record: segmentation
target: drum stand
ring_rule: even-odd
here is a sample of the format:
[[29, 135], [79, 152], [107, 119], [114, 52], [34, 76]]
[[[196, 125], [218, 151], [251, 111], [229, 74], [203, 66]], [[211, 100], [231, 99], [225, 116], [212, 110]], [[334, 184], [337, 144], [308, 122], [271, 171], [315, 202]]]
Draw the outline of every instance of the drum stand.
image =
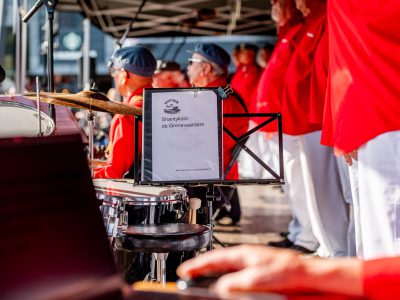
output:
[[153, 258], [155, 259], [156, 269], [156, 282], [161, 284], [164, 288], [166, 284], [166, 261], [169, 253], [153, 253]]
[[206, 199], [207, 199], [208, 221], [207, 227], [209, 228], [210, 232], [210, 241], [207, 250], [212, 250], [213, 248], [213, 243], [214, 239], [220, 246], [225, 247], [227, 246], [224, 244], [218, 239], [214, 236], [214, 232], [213, 230], [214, 224], [213, 207], [213, 203], [214, 201], [218, 201], [222, 200], [220, 195], [216, 195], [215, 191], [215, 187], [212, 183], [207, 186]]
[[[89, 153], [88, 151], [89, 161], [92, 162], [93, 162], [94, 154], [94, 126], [95, 122], [94, 118], [94, 114], [90, 109], [87, 116], [87, 119], [89, 131], [88, 136], [89, 134]], [[92, 167], [91, 169], [92, 177], [94, 172], [94, 171]]]

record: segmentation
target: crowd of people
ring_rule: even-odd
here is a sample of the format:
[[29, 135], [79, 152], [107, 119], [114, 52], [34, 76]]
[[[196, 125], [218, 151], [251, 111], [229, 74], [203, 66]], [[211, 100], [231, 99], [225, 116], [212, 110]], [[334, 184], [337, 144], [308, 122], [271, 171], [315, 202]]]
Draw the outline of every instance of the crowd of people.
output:
[[[197, 44], [188, 62], [187, 79], [178, 64], [174, 62], [158, 62], [146, 48], [139, 46], [121, 48], [114, 53], [110, 70], [117, 90], [128, 104], [142, 107], [142, 92], [144, 88], [209, 87], [226, 86], [229, 79], [235, 93], [222, 102], [224, 113], [282, 113], [285, 180], [284, 192], [291, 210], [292, 219], [283, 240], [269, 243], [269, 247], [244, 246], [210, 252], [181, 266], [179, 273], [184, 277], [193, 277], [215, 273], [229, 273], [219, 279], [215, 287], [223, 293], [231, 290], [276, 291], [310, 290], [363, 295], [379, 298], [387, 291], [399, 294], [400, 289], [391, 286], [400, 279], [399, 258], [386, 258], [400, 254], [400, 220], [398, 216], [400, 204], [400, 86], [398, 82], [400, 66], [400, 5], [394, 0], [382, 2], [373, 1], [317, 0], [272, 0], [272, 16], [277, 25], [278, 39], [274, 48], [268, 47], [261, 49], [249, 44], [239, 44], [231, 56], [220, 46], [213, 44]], [[112, 122], [110, 134], [110, 153], [105, 166], [95, 169], [94, 178], [121, 178], [131, 171], [133, 160], [133, 117], [116, 115]], [[247, 142], [259, 145], [261, 158], [277, 148], [277, 127], [269, 124], [264, 131]], [[239, 136], [262, 121], [258, 118], [234, 120], [224, 120], [224, 126]], [[230, 163], [235, 142], [225, 134], [223, 138], [224, 171]], [[236, 163], [225, 175], [225, 179], [239, 179], [238, 167]], [[298, 254], [315, 254], [320, 257], [343, 257], [332, 260], [318, 258], [302, 259]], [[229, 78], [228, 69], [232, 59], [237, 71]]]

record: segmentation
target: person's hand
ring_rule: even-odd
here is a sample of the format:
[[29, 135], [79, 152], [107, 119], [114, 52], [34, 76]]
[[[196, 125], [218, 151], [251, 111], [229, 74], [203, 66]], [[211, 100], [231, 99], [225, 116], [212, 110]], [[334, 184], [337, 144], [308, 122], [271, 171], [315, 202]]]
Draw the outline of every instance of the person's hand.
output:
[[304, 276], [304, 271], [303, 260], [299, 257], [298, 253], [293, 251], [270, 248], [262, 246], [256, 246], [245, 245], [241, 246], [219, 249], [203, 254], [195, 259], [190, 260], [184, 263], [178, 268], [177, 272], [180, 277], [186, 279], [219, 274], [223, 274], [215, 284], [215, 290], [221, 294], [235, 290], [248, 291], [271, 291], [294, 290], [301, 287], [299, 279]]
[[[227, 296], [234, 291], [249, 292], [290, 292], [305, 291], [326, 292], [350, 295], [362, 295], [362, 262], [356, 259], [349, 259], [333, 260], [314, 258], [301, 258], [297, 252], [260, 246], [243, 245], [229, 248], [222, 248], [208, 252], [184, 263], [178, 268], [177, 273], [183, 280], [203, 276], [214, 276], [218, 274], [223, 274], [216, 282], [213, 288], [220, 296]], [[348, 285], [348, 281], [353, 284], [344, 291], [342, 287]]]
[[348, 153], [343, 154], [343, 157], [348, 165], [352, 167], [353, 161], [352, 162], [353, 159], [357, 161], [358, 159], [358, 150], [354, 150]]
[[274, 139], [274, 136], [278, 133], [274, 132], [266, 132], [265, 134], [265, 138], [266, 140], [270, 140]]

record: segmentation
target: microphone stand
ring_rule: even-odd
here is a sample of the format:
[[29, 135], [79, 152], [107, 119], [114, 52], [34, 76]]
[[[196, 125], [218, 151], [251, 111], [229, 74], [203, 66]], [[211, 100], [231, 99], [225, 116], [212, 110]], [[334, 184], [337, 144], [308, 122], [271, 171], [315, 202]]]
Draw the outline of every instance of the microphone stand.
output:
[[[43, 4], [47, 7], [48, 26], [47, 39], [48, 43], [47, 56], [47, 66], [48, 88], [48, 92], [54, 92], [54, 80], [53, 82], [54, 74], [54, 59], [53, 55], [54, 51], [54, 44], [53, 33], [54, 13], [59, 0], [37, 0], [34, 5], [26, 14], [21, 21], [27, 23], [32, 16], [38, 11]], [[56, 117], [54, 104], [49, 104], [49, 115], [53, 120], [56, 125]]]

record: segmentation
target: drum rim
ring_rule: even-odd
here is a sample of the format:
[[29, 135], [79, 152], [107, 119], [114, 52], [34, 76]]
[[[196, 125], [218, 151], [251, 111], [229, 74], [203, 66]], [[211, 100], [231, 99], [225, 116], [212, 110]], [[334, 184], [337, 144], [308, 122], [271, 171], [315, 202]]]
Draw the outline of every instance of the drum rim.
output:
[[[37, 112], [37, 108], [35, 108], [26, 104], [21, 103], [17, 102], [9, 101], [5, 100], [1, 100], [0, 103], [0, 107], [2, 103], [8, 104], [9, 106], [27, 109], [33, 111], [33, 112]], [[49, 124], [51, 128], [51, 132], [47, 133], [45, 131], [45, 134], [51, 135], [55, 130], [55, 124], [52, 118], [44, 112], [42, 110], [40, 113], [42, 118], [49, 122]]]
[[[116, 198], [122, 198], [122, 202], [128, 205], [131, 203], [135, 205], [156, 205], [167, 202], [170, 203], [176, 203], [182, 201], [187, 198], [187, 191], [185, 188], [177, 186], [166, 186], [166, 188], [173, 188], [177, 193], [170, 195], [154, 195], [142, 193], [142, 194], [136, 192], [110, 188], [108, 187], [104, 187], [94, 186], [96, 193], [99, 193], [107, 198], [115, 197]], [[113, 195], [107, 194], [108, 193], [114, 193]]]

